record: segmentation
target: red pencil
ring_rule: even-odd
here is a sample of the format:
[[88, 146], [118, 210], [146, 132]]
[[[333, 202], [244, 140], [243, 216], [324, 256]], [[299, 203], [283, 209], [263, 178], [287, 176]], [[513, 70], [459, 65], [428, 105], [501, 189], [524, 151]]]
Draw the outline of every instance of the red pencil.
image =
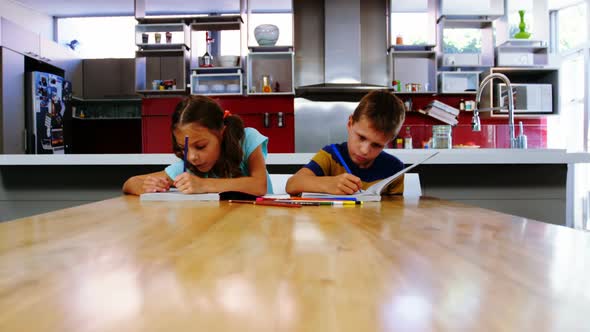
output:
[[282, 207], [297, 208], [301, 208], [301, 205], [297, 204], [287, 203], [283, 203], [271, 201], [258, 201], [238, 200], [230, 200], [227, 202], [232, 203], [252, 204], [254, 205], [273, 206]]

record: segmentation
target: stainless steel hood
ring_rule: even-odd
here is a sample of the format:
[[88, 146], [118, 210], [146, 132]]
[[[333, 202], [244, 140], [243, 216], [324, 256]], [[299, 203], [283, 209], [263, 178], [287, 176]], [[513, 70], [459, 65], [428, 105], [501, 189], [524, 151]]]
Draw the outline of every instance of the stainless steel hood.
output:
[[297, 73], [296, 78], [296, 91], [299, 96], [311, 93], [365, 92], [369, 90], [387, 88], [387, 13], [386, 2], [381, 0], [361, 0], [349, 0], [327, 0], [316, 2], [318, 0], [294, 0], [295, 12], [295, 39]]

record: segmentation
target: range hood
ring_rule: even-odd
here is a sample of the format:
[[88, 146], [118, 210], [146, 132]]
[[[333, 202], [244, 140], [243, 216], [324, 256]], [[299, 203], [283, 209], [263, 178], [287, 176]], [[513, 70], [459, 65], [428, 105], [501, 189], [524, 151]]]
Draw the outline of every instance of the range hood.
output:
[[[361, 12], [361, 0], [324, 0], [323, 7], [323, 26], [324, 30], [323, 39], [323, 59], [319, 58], [316, 60], [323, 61], [323, 73], [316, 73], [316, 84], [309, 84], [298, 86], [296, 90], [298, 95], [322, 93], [359, 92], [386, 88], [387, 77], [386, 56], [387, 43], [385, 6], [383, 1], [363, 0]], [[364, 25], [361, 30], [361, 21]], [[322, 66], [318, 66], [320, 70]]]

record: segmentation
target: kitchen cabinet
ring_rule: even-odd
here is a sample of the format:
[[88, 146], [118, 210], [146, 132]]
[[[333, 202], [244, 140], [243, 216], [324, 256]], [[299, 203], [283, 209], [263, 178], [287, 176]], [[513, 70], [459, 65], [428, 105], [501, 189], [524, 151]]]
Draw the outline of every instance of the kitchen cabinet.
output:
[[[435, 93], [437, 86], [437, 67], [436, 52], [428, 50], [404, 51], [392, 50], [390, 56], [390, 82], [396, 80], [399, 87], [397, 92], [408, 93]], [[421, 89], [406, 89], [406, 84], [419, 84]]]
[[37, 58], [40, 54], [40, 37], [37, 33], [27, 30], [19, 25], [4, 18], [0, 18], [1, 26], [1, 45], [21, 54]]
[[[135, 92], [142, 94], [183, 94], [187, 92], [186, 86], [188, 82], [189, 54], [190, 49], [187, 44], [189, 40], [189, 32], [187, 24], [180, 18], [140, 18], [136, 27], [135, 37], [137, 48], [135, 62], [135, 74], [131, 77], [135, 77]], [[171, 81], [176, 83], [166, 85], [160, 84], [161, 81]], [[165, 91], [159, 88], [166, 86]]]
[[[269, 138], [268, 151], [272, 153], [294, 153], [294, 98], [290, 96], [270, 96], [266, 97], [252, 96], [248, 97], [240, 96], [219, 96], [214, 98], [222, 107], [241, 117], [246, 127], [253, 127]], [[143, 153], [172, 153], [170, 128], [171, 122], [171, 116], [177, 103], [182, 99], [168, 97], [166, 98], [143, 98], [142, 103], [142, 139]]]
[[25, 143], [24, 139], [25, 135], [25, 77], [24, 73], [25, 59], [23, 55], [5, 47], [1, 47], [0, 50], [0, 141], [0, 154], [25, 154]]
[[[521, 93], [515, 93], [515, 115], [520, 118], [534, 118], [551, 115], [555, 115], [559, 114], [559, 72], [558, 68], [529, 68], [507, 67], [494, 67], [482, 73], [479, 77], [482, 79], [491, 73], [500, 73], [505, 75], [511, 81], [514, 90], [517, 85], [521, 86]], [[480, 108], [498, 107], [498, 91], [500, 80], [494, 79], [493, 82], [488, 83], [482, 92], [481, 103]], [[497, 110], [482, 113], [482, 115], [491, 117], [508, 118], [508, 111], [505, 109], [501, 111]], [[550, 107], [551, 113], [540, 113], [526, 107]], [[550, 85], [550, 92], [544, 93], [546, 85]], [[524, 111], [518, 111], [518, 108], [527, 109]], [[531, 90], [527, 90], [527, 85]], [[549, 100], [545, 103], [545, 99]]]
[[247, 95], [254, 95], [269, 96], [274, 95], [294, 95], [294, 53], [292, 47], [251, 47], [247, 60]]
[[504, 0], [441, 0], [440, 5], [440, 16], [479, 16], [498, 17], [504, 15]]
[[53, 41], [42, 38], [40, 40], [40, 55], [39, 60], [50, 64], [56, 67], [63, 69], [65, 73], [65, 79], [72, 83], [72, 92], [73, 96], [82, 98], [84, 93], [83, 88], [83, 60], [79, 58], [72, 50]]
[[534, 40], [522, 40], [512, 39], [496, 47], [496, 66], [503, 67], [503, 66], [520, 67], [536, 67], [549, 65], [549, 52], [548, 47], [544, 41]]
[[134, 97], [135, 91], [134, 81], [135, 73], [134, 74], [135, 64], [134, 59], [83, 59], [84, 85], [84, 99], [117, 99]]

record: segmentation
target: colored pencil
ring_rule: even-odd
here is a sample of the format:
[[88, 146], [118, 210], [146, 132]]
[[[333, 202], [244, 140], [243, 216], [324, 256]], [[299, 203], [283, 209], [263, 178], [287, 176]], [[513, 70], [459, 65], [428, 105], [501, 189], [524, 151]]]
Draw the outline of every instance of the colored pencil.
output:
[[184, 148], [183, 163], [183, 173], [186, 172], [187, 167], [187, 163], [188, 145], [188, 136], [185, 136]]
[[336, 201], [318, 200], [314, 201], [304, 200], [275, 200], [275, 202], [285, 203], [299, 205], [315, 206], [330, 205], [344, 205], [348, 206], [361, 205], [363, 201]]
[[232, 203], [250, 204], [254, 205], [271, 206], [283, 207], [296, 208], [300, 208], [301, 206], [302, 205], [295, 204], [278, 202], [274, 201], [259, 201], [239, 200], [230, 200], [227, 202]]

